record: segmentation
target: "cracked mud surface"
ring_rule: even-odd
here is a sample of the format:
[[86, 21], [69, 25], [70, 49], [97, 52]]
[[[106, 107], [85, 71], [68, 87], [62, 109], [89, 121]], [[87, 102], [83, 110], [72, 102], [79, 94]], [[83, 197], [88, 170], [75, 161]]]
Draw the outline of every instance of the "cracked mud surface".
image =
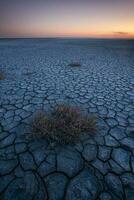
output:
[[[63, 199], [68, 200], [116, 200], [123, 199], [132, 200], [134, 196], [134, 41], [116, 41], [83, 40], [60, 40], [56, 39], [30, 40], [0, 40], [0, 69], [5, 72], [6, 79], [0, 81], [0, 199], [10, 200], [17, 199], [27, 199], [42, 200], [46, 199], [57, 200]], [[52, 146], [44, 139], [28, 139], [29, 129], [29, 124], [34, 112], [38, 110], [50, 111], [56, 104], [66, 103], [80, 107], [85, 112], [98, 114], [98, 124], [99, 128], [96, 134], [91, 134], [85, 133], [77, 144], [73, 145], [58, 145]], [[73, 62], [78, 62], [82, 65], [78, 68], [73, 68], [68, 65]]]

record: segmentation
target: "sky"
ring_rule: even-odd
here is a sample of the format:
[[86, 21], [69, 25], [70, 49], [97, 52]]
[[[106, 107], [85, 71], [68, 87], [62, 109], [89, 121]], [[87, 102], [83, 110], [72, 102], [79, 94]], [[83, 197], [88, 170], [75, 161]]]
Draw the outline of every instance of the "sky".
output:
[[0, 0], [0, 37], [84, 37], [107, 38], [134, 38], [134, 0]]

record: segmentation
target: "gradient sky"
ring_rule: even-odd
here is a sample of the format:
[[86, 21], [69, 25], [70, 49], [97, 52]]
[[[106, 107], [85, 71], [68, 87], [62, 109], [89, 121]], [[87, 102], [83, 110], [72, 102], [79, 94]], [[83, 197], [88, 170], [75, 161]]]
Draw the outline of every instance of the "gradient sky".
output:
[[65, 37], [101, 37], [130, 38], [134, 38], [134, 0], [0, 0], [0, 37], [58, 37], [56, 36]]

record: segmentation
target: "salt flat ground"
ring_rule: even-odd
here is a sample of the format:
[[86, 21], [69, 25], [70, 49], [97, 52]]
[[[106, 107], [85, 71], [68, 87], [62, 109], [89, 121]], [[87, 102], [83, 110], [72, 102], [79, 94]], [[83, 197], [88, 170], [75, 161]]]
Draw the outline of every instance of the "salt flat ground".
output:
[[[0, 70], [4, 72], [5, 76], [5, 80], [0, 80], [0, 195], [1, 199], [50, 199], [57, 200], [64, 199], [69, 200], [77, 199], [81, 200], [98, 199], [133, 199], [134, 193], [134, 40], [106, 40], [84, 39], [0, 39]], [[24, 137], [29, 131], [28, 126], [34, 112], [38, 110], [50, 111], [56, 104], [64, 103], [80, 107], [83, 111], [90, 114], [93, 113], [98, 116], [98, 125], [99, 129], [95, 135], [84, 134], [77, 145], [57, 145], [52, 147], [43, 139], [28, 139]], [[80, 63], [81, 67], [72, 67], [68, 65], [75, 62]]]

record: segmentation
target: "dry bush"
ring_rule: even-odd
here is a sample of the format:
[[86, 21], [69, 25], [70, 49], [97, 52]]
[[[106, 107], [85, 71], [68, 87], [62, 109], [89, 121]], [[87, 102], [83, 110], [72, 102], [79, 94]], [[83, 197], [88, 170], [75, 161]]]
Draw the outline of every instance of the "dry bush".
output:
[[70, 63], [69, 66], [72, 67], [80, 67], [82, 65], [80, 63], [74, 62], [75, 63]]
[[0, 71], [0, 80], [4, 80], [5, 78], [5, 76], [4, 72]]
[[63, 105], [59, 105], [49, 114], [51, 115], [45, 116], [44, 112], [40, 112], [36, 113], [32, 123], [32, 133], [37, 136], [42, 136], [50, 140], [53, 140], [59, 143], [65, 144], [69, 143], [73, 143], [78, 140], [80, 135], [84, 132], [95, 132], [96, 130], [96, 118], [94, 117], [89, 117], [81, 115], [79, 110], [75, 108], [69, 106]]
[[23, 73], [23, 75], [28, 76], [32, 75], [34, 73], [31, 71], [27, 71]]

